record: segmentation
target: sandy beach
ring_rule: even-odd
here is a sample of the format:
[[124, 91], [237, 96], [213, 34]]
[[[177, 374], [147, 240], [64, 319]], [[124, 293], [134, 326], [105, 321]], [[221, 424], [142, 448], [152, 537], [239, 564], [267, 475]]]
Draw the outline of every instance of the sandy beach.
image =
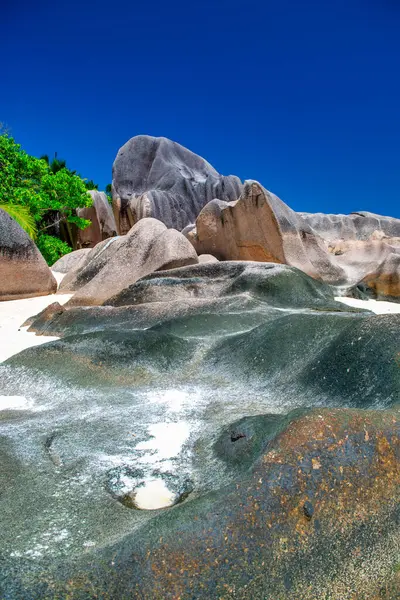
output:
[[[27, 348], [58, 339], [57, 337], [47, 336], [38, 336], [34, 333], [29, 333], [26, 328], [21, 325], [30, 317], [38, 313], [54, 302], [58, 302], [63, 305], [71, 298], [72, 294], [62, 294], [54, 295], [43, 296], [24, 299], [0, 302], [0, 363]], [[59, 284], [62, 279], [63, 275], [58, 273], [54, 273]]]
[[396, 303], [384, 301], [370, 300], [364, 300], [346, 297], [336, 297], [335, 300], [339, 302], [343, 303], [349, 306], [359, 308], [370, 310], [376, 314], [393, 314], [400, 313], [400, 303]]
[[[8, 358], [27, 348], [58, 339], [57, 337], [49, 336], [38, 336], [34, 333], [29, 333], [26, 328], [21, 325], [30, 317], [37, 314], [54, 301], [64, 305], [72, 296], [72, 294], [58, 294], [19, 300], [0, 302], [0, 363]], [[400, 304], [390, 302], [371, 300], [362, 300], [344, 297], [336, 297], [335, 299], [343, 304], [354, 307], [367, 309], [377, 314], [391, 314], [400, 313]], [[64, 276], [59, 273], [54, 273], [59, 284]]]

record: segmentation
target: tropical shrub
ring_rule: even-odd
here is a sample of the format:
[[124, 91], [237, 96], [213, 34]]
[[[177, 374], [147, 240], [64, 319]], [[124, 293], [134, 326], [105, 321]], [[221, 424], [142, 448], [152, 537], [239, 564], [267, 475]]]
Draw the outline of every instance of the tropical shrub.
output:
[[27, 207], [19, 205], [8, 204], [4, 203], [5, 204], [0, 204], [0, 208], [9, 214], [28, 234], [32, 239], [36, 239], [37, 234], [37, 230], [36, 223], [30, 211]]
[[[2, 132], [0, 136], [0, 204], [33, 237], [50, 265], [63, 254], [71, 250], [73, 245], [72, 224], [84, 230], [91, 222], [77, 216], [76, 209], [90, 206], [92, 202], [84, 180], [66, 167], [65, 161], [55, 160], [50, 163], [47, 157], [39, 159], [28, 154], [14, 140], [8, 133]], [[62, 241], [53, 235], [49, 235], [61, 224], [65, 225], [69, 244]]]
[[38, 238], [37, 245], [40, 251], [48, 264], [51, 265], [55, 263], [58, 259], [72, 251], [72, 249], [67, 243], [56, 237], [45, 234], [41, 234]]

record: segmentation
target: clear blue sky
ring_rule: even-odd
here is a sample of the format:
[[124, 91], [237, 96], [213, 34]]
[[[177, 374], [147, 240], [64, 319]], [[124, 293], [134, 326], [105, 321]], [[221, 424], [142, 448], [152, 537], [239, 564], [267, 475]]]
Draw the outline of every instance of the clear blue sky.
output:
[[90, 0], [49, 1], [45, 0], [0, 0], [0, 46], [1, 50], [0, 117], [27, 151], [36, 155], [57, 153], [73, 168], [104, 185], [111, 181], [111, 168], [118, 148], [135, 134], [167, 136], [206, 158], [221, 173], [256, 179], [298, 211], [348, 212], [364, 209], [400, 217], [400, 0], [204, 0], [200, 1]]

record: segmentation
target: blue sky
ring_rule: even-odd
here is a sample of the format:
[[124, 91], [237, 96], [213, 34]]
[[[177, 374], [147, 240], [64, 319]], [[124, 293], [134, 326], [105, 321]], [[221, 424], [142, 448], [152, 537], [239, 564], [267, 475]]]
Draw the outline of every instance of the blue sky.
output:
[[57, 153], [73, 168], [104, 185], [111, 181], [111, 168], [118, 148], [132, 136], [143, 133], [169, 137], [205, 157], [219, 172], [258, 180], [297, 211], [348, 212], [361, 209], [400, 217], [400, 5], [398, 0], [247, 0], [179, 1], [75, 0], [52, 2], [45, 0], [1, 0], [0, 14], [2, 69], [0, 84], [0, 117], [27, 151], [36, 155]]

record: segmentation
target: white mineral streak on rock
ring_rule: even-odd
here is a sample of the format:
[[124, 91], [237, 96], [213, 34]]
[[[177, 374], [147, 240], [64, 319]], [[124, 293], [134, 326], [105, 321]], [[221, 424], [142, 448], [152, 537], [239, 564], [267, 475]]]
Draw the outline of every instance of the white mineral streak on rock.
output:
[[23, 396], [10, 396], [0, 395], [0, 411], [7, 410], [28, 410], [33, 407], [34, 403], [32, 400], [27, 399]]
[[153, 463], [158, 462], [161, 460], [174, 458], [179, 454], [185, 442], [189, 438], [190, 430], [188, 423], [184, 422], [176, 423], [159, 423], [150, 425], [148, 429], [149, 433], [152, 437], [148, 440], [137, 444], [135, 450], [146, 450], [150, 452], [146, 456], [140, 458], [140, 462]]

